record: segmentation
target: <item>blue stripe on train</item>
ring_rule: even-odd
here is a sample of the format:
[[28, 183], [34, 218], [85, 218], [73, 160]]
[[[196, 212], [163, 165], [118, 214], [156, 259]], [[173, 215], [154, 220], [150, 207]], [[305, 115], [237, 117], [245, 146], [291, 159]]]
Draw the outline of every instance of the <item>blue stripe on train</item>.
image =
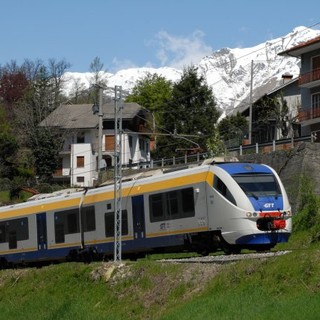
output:
[[[180, 246], [184, 244], [185, 238], [184, 234], [180, 234], [178, 235], [173, 235], [160, 237], [140, 239], [126, 241], [122, 241], [122, 252], [125, 253], [144, 251], [150, 250], [154, 248], [166, 248], [176, 246]], [[0, 256], [0, 258], [5, 258], [7, 262], [18, 263], [28, 262], [57, 260], [66, 258], [71, 250], [80, 249], [80, 246], [71, 246], [73, 247], [68, 247], [38, 251], [25, 252], [8, 254]], [[113, 255], [114, 251], [114, 244], [115, 243], [111, 242], [92, 245], [87, 245], [87, 247], [95, 247], [99, 253], [103, 253], [107, 255]]]
[[259, 234], [254, 234], [248, 235], [241, 237], [236, 240], [236, 244], [241, 245], [263, 245], [263, 244], [267, 245], [269, 244], [274, 245], [278, 243], [285, 242], [287, 242], [290, 236], [290, 234], [288, 233], [276, 232], [265, 232], [267, 233]]
[[276, 196], [261, 196], [257, 197], [251, 196], [249, 195], [248, 197], [254, 208], [254, 210], [259, 211], [270, 211], [274, 212], [275, 211], [279, 211], [283, 210], [283, 197], [279, 195], [280, 196], [274, 197]]
[[231, 163], [223, 163], [216, 165], [219, 167], [223, 169], [231, 175], [245, 173], [266, 173], [271, 174], [272, 172], [269, 167], [260, 164], [248, 163], [240, 163], [235, 162]]

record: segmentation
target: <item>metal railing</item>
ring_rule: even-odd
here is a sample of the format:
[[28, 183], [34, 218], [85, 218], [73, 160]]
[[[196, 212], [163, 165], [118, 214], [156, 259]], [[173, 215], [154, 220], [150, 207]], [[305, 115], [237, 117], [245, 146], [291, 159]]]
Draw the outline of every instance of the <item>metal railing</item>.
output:
[[263, 153], [268, 153], [280, 150], [288, 150], [298, 146], [304, 142], [319, 142], [320, 136], [320, 131], [313, 131], [311, 135], [300, 137], [291, 138], [278, 140], [274, 140], [270, 142], [261, 143], [257, 143], [249, 145], [240, 145], [236, 147], [230, 148], [227, 149], [232, 156], [240, 156], [245, 154], [249, 154], [256, 153], [256, 154]]
[[318, 68], [306, 73], [300, 75], [299, 78], [299, 85], [303, 85], [311, 82], [320, 80], [320, 68]]

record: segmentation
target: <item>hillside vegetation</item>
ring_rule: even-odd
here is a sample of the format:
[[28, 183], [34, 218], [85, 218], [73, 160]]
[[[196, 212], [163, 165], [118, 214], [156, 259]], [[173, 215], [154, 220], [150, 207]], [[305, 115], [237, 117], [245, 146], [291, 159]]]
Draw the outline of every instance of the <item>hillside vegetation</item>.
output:
[[98, 262], [89, 264], [77, 263], [65, 263], [39, 268], [25, 268], [0, 271], [0, 320], [75, 319], [79, 320], [104, 319], [151, 319], [156, 320], [187, 319], [271, 319], [281, 317], [282, 320], [318, 319], [320, 312], [320, 205], [319, 198], [314, 192], [314, 182], [305, 176], [301, 178], [300, 205], [298, 212], [294, 217], [294, 224], [293, 234], [288, 243], [277, 245], [276, 250], [290, 250], [287, 254], [276, 257], [242, 261], [223, 264], [170, 263], [156, 260], [160, 256], [149, 256], [136, 262], [125, 261], [121, 264]]
[[30, 268], [11, 270], [1, 270], [0, 275], [0, 319], [182, 319], [270, 319], [279, 316], [283, 319], [317, 319], [320, 312], [320, 247], [318, 243], [310, 244], [311, 238], [307, 232], [297, 232], [288, 244], [277, 247], [280, 249], [293, 249], [290, 253], [279, 257], [242, 261], [225, 265], [209, 264], [198, 264], [159, 262], [149, 258], [135, 262], [125, 261], [120, 265], [102, 262], [89, 264], [75, 263], [66, 263], [39, 268]]

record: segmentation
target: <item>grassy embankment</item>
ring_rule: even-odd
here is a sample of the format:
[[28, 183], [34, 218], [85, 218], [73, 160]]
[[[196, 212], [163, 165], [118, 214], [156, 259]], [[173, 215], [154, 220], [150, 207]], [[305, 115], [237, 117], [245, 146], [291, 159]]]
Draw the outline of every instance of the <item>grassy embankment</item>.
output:
[[280, 317], [284, 319], [318, 319], [320, 312], [320, 244], [309, 244], [310, 236], [304, 232], [297, 232], [287, 245], [282, 245], [281, 249], [292, 248], [292, 252], [283, 256], [261, 260], [242, 261], [222, 266], [204, 265], [197, 266], [186, 264], [164, 264], [149, 259], [138, 261], [137, 263], [125, 262], [124, 266], [112, 270], [112, 264], [94, 263], [88, 265], [80, 263], [68, 263], [44, 267], [40, 269], [32, 268], [0, 271], [0, 319], [80, 319], [230, 319], [268, 319]]
[[149, 258], [135, 263], [127, 262], [122, 266], [116, 266], [112, 264], [94, 263], [88, 265], [80, 263], [67, 263], [45, 267], [40, 269], [32, 268], [0, 271], [0, 320], [75, 319], [79, 320], [102, 319], [220, 319], [268, 319], [279, 318], [283, 320], [308, 319], [319, 319], [320, 307], [320, 199], [314, 195], [312, 186], [305, 185], [301, 198], [301, 209], [295, 220], [293, 236], [287, 244], [278, 245], [276, 249], [293, 250], [285, 255], [267, 259], [241, 261], [222, 266], [160, 263]]

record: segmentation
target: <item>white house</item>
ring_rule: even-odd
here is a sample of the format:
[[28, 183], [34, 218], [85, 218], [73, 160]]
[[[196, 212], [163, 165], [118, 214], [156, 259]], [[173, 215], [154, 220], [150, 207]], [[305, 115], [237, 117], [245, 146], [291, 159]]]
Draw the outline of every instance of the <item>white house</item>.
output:
[[[76, 105], [61, 105], [49, 115], [46, 119], [41, 122], [40, 126], [54, 127], [60, 130], [64, 140], [64, 144], [60, 153], [61, 161], [60, 167], [54, 175], [54, 180], [68, 183], [72, 186], [90, 187], [96, 184], [98, 176], [98, 155], [99, 137], [98, 133], [99, 117], [92, 112], [92, 104], [80, 104]], [[149, 123], [150, 123], [151, 113], [136, 103], [123, 103], [122, 120], [122, 149], [120, 153], [123, 166], [138, 167], [146, 166], [150, 161], [150, 137], [151, 131]], [[106, 170], [113, 167], [114, 163], [114, 155], [115, 137], [114, 127], [115, 123], [114, 118], [114, 104], [103, 104], [102, 131], [102, 162], [100, 167]]]

